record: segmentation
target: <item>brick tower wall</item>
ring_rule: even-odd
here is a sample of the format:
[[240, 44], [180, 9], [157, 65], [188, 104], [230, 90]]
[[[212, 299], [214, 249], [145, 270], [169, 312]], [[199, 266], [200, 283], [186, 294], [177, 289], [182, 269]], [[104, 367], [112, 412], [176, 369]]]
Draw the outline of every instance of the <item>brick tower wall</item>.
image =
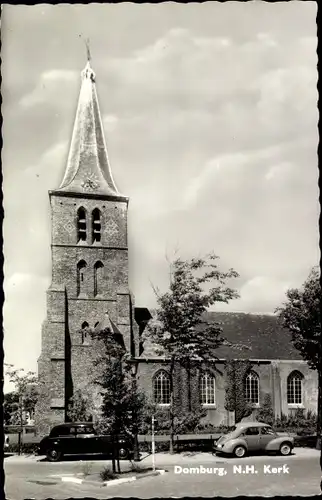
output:
[[[122, 333], [126, 348], [130, 352], [133, 345], [131, 322], [131, 300], [128, 283], [127, 212], [127, 202], [88, 196], [73, 196], [52, 192], [50, 197], [52, 226], [52, 282], [47, 294], [47, 318], [43, 325], [41, 355], [38, 362], [39, 380], [42, 394], [36, 410], [36, 424], [40, 434], [44, 434], [54, 424], [65, 421], [67, 400], [75, 390], [88, 386], [92, 378], [93, 356], [93, 346], [87, 342], [83, 343], [81, 328], [85, 321], [92, 328], [103, 319], [106, 311]], [[80, 207], [85, 209], [87, 216], [87, 240], [78, 242], [77, 225], [77, 212]], [[101, 212], [101, 241], [92, 243], [92, 212], [97, 207]], [[94, 267], [97, 262], [103, 263], [103, 267], [99, 279], [98, 295], [94, 295]], [[81, 294], [78, 294], [78, 277], [77, 264], [81, 261], [85, 261], [84, 278], [81, 285]]]

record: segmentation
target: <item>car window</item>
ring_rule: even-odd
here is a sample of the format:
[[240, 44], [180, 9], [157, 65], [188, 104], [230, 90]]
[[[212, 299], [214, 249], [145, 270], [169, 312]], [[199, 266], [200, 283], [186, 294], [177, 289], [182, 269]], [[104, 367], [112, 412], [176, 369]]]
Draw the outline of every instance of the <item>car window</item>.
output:
[[87, 426], [79, 426], [81, 427], [76, 427], [76, 433], [79, 434], [93, 434], [94, 432], [93, 427]]
[[51, 437], [65, 436], [70, 434], [70, 429], [69, 427], [61, 426], [62, 427], [57, 427], [53, 429], [52, 430], [50, 434]]
[[261, 434], [266, 435], [275, 435], [275, 433], [273, 429], [269, 427], [265, 427], [261, 428]]
[[250, 436], [251, 435], [259, 435], [259, 428], [255, 427], [249, 427], [249, 428], [245, 430], [244, 435]]

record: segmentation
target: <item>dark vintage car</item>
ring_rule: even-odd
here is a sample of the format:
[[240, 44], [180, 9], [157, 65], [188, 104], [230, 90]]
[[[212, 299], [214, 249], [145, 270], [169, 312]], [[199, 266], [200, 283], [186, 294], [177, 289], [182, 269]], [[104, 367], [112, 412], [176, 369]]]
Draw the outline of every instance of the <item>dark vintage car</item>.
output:
[[[92, 423], [66, 423], [53, 427], [49, 435], [43, 438], [39, 443], [38, 450], [38, 455], [46, 455], [49, 461], [59, 461], [65, 455], [103, 454], [106, 455], [111, 455], [113, 450], [113, 439], [112, 435], [98, 435]], [[129, 437], [120, 435], [114, 439], [117, 443], [120, 459], [130, 459], [133, 455], [133, 445]]]

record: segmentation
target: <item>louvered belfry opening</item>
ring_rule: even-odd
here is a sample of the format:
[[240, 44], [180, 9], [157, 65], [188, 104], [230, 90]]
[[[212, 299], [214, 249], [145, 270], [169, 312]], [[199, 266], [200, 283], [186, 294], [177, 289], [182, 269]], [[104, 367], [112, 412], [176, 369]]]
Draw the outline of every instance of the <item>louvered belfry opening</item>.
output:
[[97, 208], [93, 210], [92, 217], [92, 238], [93, 242], [100, 242], [101, 240], [101, 217], [99, 209], [98, 210]]
[[78, 211], [77, 214], [77, 223], [78, 237], [78, 241], [86, 241], [87, 237], [87, 233], [86, 214], [85, 209], [81, 207]]

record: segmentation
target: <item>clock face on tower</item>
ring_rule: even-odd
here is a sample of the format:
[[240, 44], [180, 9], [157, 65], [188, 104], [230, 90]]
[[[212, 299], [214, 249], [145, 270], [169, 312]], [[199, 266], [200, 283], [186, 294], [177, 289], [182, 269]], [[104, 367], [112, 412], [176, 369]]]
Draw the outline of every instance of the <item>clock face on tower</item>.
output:
[[83, 181], [81, 184], [82, 187], [84, 191], [93, 191], [97, 189], [98, 185], [98, 180], [95, 174], [89, 174]]

